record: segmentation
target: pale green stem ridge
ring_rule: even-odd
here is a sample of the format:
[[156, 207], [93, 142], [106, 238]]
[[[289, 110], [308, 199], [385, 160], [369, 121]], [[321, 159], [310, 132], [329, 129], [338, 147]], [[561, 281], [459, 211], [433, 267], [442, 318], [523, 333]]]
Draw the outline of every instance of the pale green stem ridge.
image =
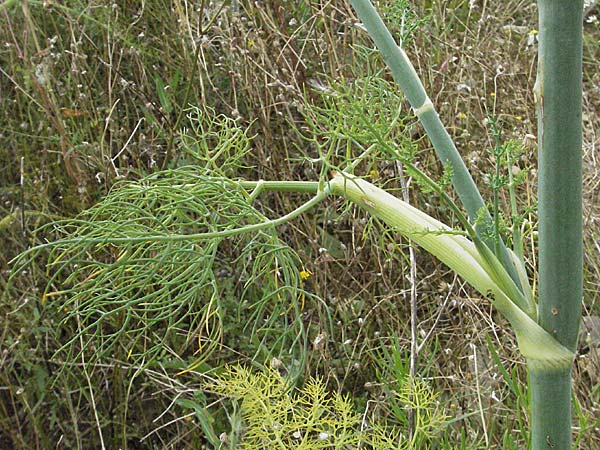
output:
[[[438, 156], [442, 163], [450, 163], [453, 170], [452, 182], [457, 193], [468, 214], [469, 219], [474, 223], [482, 210], [485, 211], [485, 223], [476, 227], [488, 247], [495, 249], [495, 240], [484, 237], [482, 231], [492, 224], [492, 219], [478, 190], [456, 147], [447, 131], [443, 125], [414, 68], [403, 49], [398, 46], [377, 12], [369, 0], [349, 0], [353, 7], [390, 69], [395, 80], [401, 88], [424, 128]], [[504, 243], [500, 240], [501, 261], [515, 283], [522, 289], [512, 260], [509, 256]]]
[[[487, 247], [475, 244], [464, 236], [457, 233], [449, 227], [390, 194], [366, 181], [345, 173], [337, 173], [330, 183], [331, 192], [346, 198], [406, 236], [451, 268], [482, 294], [486, 296], [491, 295], [494, 306], [501, 312], [512, 325], [518, 340], [520, 350], [531, 367], [557, 370], [569, 366], [573, 360], [574, 354], [558, 342], [542, 328], [524, 310], [522, 294], [515, 288], [507, 274], [497, 273], [502, 268], [497, 259], [495, 267], [489, 263], [489, 256], [493, 256]], [[488, 251], [490, 255], [481, 255], [481, 247]]]
[[523, 262], [523, 258], [516, 253], [511, 250], [512, 249], [507, 249], [510, 256], [517, 271], [517, 274], [520, 280], [520, 285], [525, 287], [524, 294], [526, 298], [527, 304], [531, 306], [535, 310], [535, 314], [530, 316], [537, 318], [537, 305], [530, 284], [527, 272]]

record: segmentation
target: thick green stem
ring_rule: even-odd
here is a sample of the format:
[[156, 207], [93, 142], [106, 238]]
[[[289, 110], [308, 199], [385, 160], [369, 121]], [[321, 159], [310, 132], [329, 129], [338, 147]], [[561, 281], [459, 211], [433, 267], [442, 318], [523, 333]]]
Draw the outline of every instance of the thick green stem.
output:
[[[474, 223], [480, 216], [481, 211], [485, 211], [484, 217], [485, 223], [478, 226], [478, 232], [488, 247], [493, 250], [496, 248], [494, 238], [488, 238], [484, 230], [492, 226], [493, 222], [479, 191], [463, 161], [461, 156], [446, 129], [442, 123], [415, 70], [403, 49], [398, 46], [370, 1], [371, 0], [349, 0], [390, 69], [395, 80], [401, 88], [424, 128], [441, 162], [451, 164], [453, 172], [452, 182], [457, 194], [466, 210], [470, 220]], [[500, 259], [516, 284], [520, 287], [520, 282], [512, 261], [499, 235]]]
[[[535, 94], [538, 108], [539, 215], [539, 324], [565, 347], [575, 352], [581, 313], [582, 291], [582, 200], [581, 152], [582, 140], [581, 117], [582, 77], [582, 0], [539, 0], [540, 21], [538, 75]], [[530, 376], [532, 403], [532, 449], [571, 449], [571, 371], [565, 369], [557, 371], [531, 369]]]
[[350, 0], [352, 5], [384, 59], [390, 69], [395, 80], [398, 84], [423, 125], [442, 163], [451, 162], [453, 170], [453, 183], [460, 198], [470, 218], [474, 221], [478, 214], [480, 209], [485, 207], [483, 200], [473, 180], [451, 138], [444, 127], [415, 70], [402, 48], [398, 46], [375, 9], [369, 0]]
[[571, 428], [572, 427], [570, 410], [571, 396], [571, 367], [560, 370], [536, 369], [530, 366], [529, 369], [532, 412], [532, 450], [549, 449], [571, 450]]

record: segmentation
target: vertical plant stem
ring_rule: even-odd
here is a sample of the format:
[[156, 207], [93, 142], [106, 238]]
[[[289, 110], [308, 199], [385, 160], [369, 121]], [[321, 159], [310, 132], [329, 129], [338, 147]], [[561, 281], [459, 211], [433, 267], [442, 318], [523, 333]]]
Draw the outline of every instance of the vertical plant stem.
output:
[[485, 442], [487, 448], [489, 448], [489, 437], [487, 429], [486, 420], [482, 400], [480, 384], [480, 376], [478, 368], [477, 357], [478, 359], [476, 346], [472, 342], [469, 345], [473, 351], [473, 360], [475, 372], [476, 390], [480, 416], [482, 425]]
[[21, 231], [22, 235], [26, 240], [27, 235], [26, 230], [25, 215], [26, 217], [25, 210], [25, 202], [24, 169], [24, 161], [25, 157], [22, 156], [20, 162], [20, 207]]
[[[539, 0], [539, 41], [538, 77], [535, 89], [538, 112], [539, 214], [539, 324], [564, 346], [574, 351], [576, 347], [582, 300], [582, 187], [581, 162], [582, 131], [581, 127], [582, 87], [582, 0]], [[571, 367], [549, 370], [530, 364], [530, 385], [532, 401], [532, 449], [571, 449]]]
[[[419, 349], [418, 338], [417, 287], [416, 277], [417, 275], [417, 268], [414, 247], [412, 241], [409, 240], [409, 256], [410, 270], [409, 274], [410, 290], [410, 322], [411, 338], [410, 353], [409, 382], [413, 383], [417, 374], [417, 366]], [[403, 163], [397, 162], [397, 167], [400, 178], [403, 200], [407, 203], [409, 203], [408, 187], [409, 183], [405, 177], [402, 164]], [[415, 412], [412, 407], [408, 412], [409, 437], [411, 441], [415, 438]], [[413, 391], [411, 384], [411, 393]]]
[[[106, 450], [104, 440], [102, 427], [100, 421], [98, 414], [98, 410], [96, 406], [94, 391], [91, 380], [91, 377], [88, 371], [88, 364], [85, 359], [85, 353], [83, 350], [81, 353], [81, 366], [89, 389], [90, 401], [92, 410], [94, 415], [94, 419], [98, 433], [100, 443], [100, 447], [102, 450]], [[77, 323], [78, 329], [81, 329], [81, 324], [79, 315], [77, 317]], [[80, 335], [80, 342], [81, 348], [84, 348], [82, 337]]]
[[501, 173], [500, 175], [501, 161], [501, 154], [502, 150], [501, 147], [500, 130], [499, 130], [496, 122], [492, 119], [491, 123], [492, 123], [494, 142], [494, 146], [493, 153], [495, 157], [495, 174], [492, 185], [493, 193], [493, 211], [492, 215], [494, 228], [494, 235], [496, 238], [494, 244], [494, 251], [496, 255], [500, 255], [500, 202], [499, 198]]
[[512, 170], [512, 156], [507, 164], [509, 184], [508, 182], [509, 190], [509, 195], [513, 227], [512, 233], [513, 239], [513, 250], [519, 261], [523, 264], [524, 262], [523, 243], [521, 231], [521, 227], [523, 220], [520, 215], [517, 203], [517, 196], [515, 186], [515, 182]]

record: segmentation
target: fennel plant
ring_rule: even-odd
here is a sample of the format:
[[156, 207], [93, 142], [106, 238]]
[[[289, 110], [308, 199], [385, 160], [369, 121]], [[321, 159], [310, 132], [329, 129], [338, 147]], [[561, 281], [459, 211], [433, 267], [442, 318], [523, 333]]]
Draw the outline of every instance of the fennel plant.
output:
[[[424, 128], [467, 214], [452, 202], [442, 186], [419, 171], [413, 154], [400, 151], [388, 132], [377, 129], [378, 121], [360, 119], [355, 125], [366, 134], [353, 134], [340, 124], [331, 135], [345, 135], [348, 145], [358, 145], [363, 153], [341, 168], [330, 163], [333, 144], [320, 147], [321, 178], [314, 181], [246, 181], [232, 178], [223, 161], [235, 160], [249, 148], [246, 135], [226, 120], [202, 133], [219, 137], [214, 148], [206, 140], [196, 145], [202, 163], [155, 173], [136, 182], [124, 182], [115, 187], [103, 201], [74, 220], [54, 224], [65, 237], [29, 250], [16, 260], [21, 269], [42, 252], [48, 252], [49, 281], [42, 302], [64, 296], [65, 320], [81, 319], [81, 331], [64, 345], [66, 351], [81, 353], [93, 347], [96, 357], [109, 353], [125, 332], [147, 343], [141, 353], [132, 347], [127, 355], [147, 364], [164, 350], [160, 344], [170, 332], [182, 332], [182, 348], [199, 339], [199, 356], [193, 368], [210, 356], [222, 332], [222, 305], [218, 269], [239, 270], [244, 274], [244, 306], [252, 297], [261, 299], [251, 307], [251, 326], [261, 339], [273, 339], [272, 345], [301, 345], [306, 338], [300, 318], [298, 256], [276, 236], [276, 227], [292, 220], [332, 196], [339, 196], [367, 211], [438, 258], [491, 301], [510, 323], [529, 369], [532, 404], [532, 449], [537, 450], [549, 448], [568, 449], [571, 445], [570, 384], [582, 299], [581, 174], [581, 56], [582, 0], [539, 0], [540, 22], [539, 68], [535, 94], [538, 109], [540, 254], [538, 300], [531, 288], [520, 249], [509, 250], [498, 234], [487, 233], [495, 222], [404, 50], [398, 46], [369, 0], [350, 0], [354, 8]], [[379, 151], [400, 162], [421, 184], [440, 196], [458, 219], [462, 228], [453, 229], [357, 175], [355, 169]], [[268, 191], [310, 193], [313, 197], [283, 217], [269, 219], [253, 204], [259, 195]], [[291, 323], [288, 335], [274, 338], [267, 333], [269, 318], [291, 314], [299, 318]], [[232, 245], [242, 252], [235, 269], [217, 260], [216, 249]], [[56, 289], [54, 281], [62, 272], [69, 273], [67, 287]], [[192, 315], [192, 329], [177, 330], [182, 318]], [[259, 277], [265, 290], [251, 293]], [[86, 339], [84, 346], [74, 349], [83, 335]]]

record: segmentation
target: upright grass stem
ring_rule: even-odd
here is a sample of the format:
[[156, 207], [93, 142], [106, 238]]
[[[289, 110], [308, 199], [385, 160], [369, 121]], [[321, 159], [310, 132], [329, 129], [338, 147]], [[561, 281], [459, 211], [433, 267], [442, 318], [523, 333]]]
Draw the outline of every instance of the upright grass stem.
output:
[[[582, 22], [583, 0], [539, 0], [539, 46], [538, 77], [535, 90], [538, 113], [539, 217], [539, 324], [567, 348], [575, 352], [581, 313], [582, 291], [582, 149]], [[532, 449], [571, 449], [571, 366], [558, 370], [530, 369], [530, 386], [532, 401]]]

